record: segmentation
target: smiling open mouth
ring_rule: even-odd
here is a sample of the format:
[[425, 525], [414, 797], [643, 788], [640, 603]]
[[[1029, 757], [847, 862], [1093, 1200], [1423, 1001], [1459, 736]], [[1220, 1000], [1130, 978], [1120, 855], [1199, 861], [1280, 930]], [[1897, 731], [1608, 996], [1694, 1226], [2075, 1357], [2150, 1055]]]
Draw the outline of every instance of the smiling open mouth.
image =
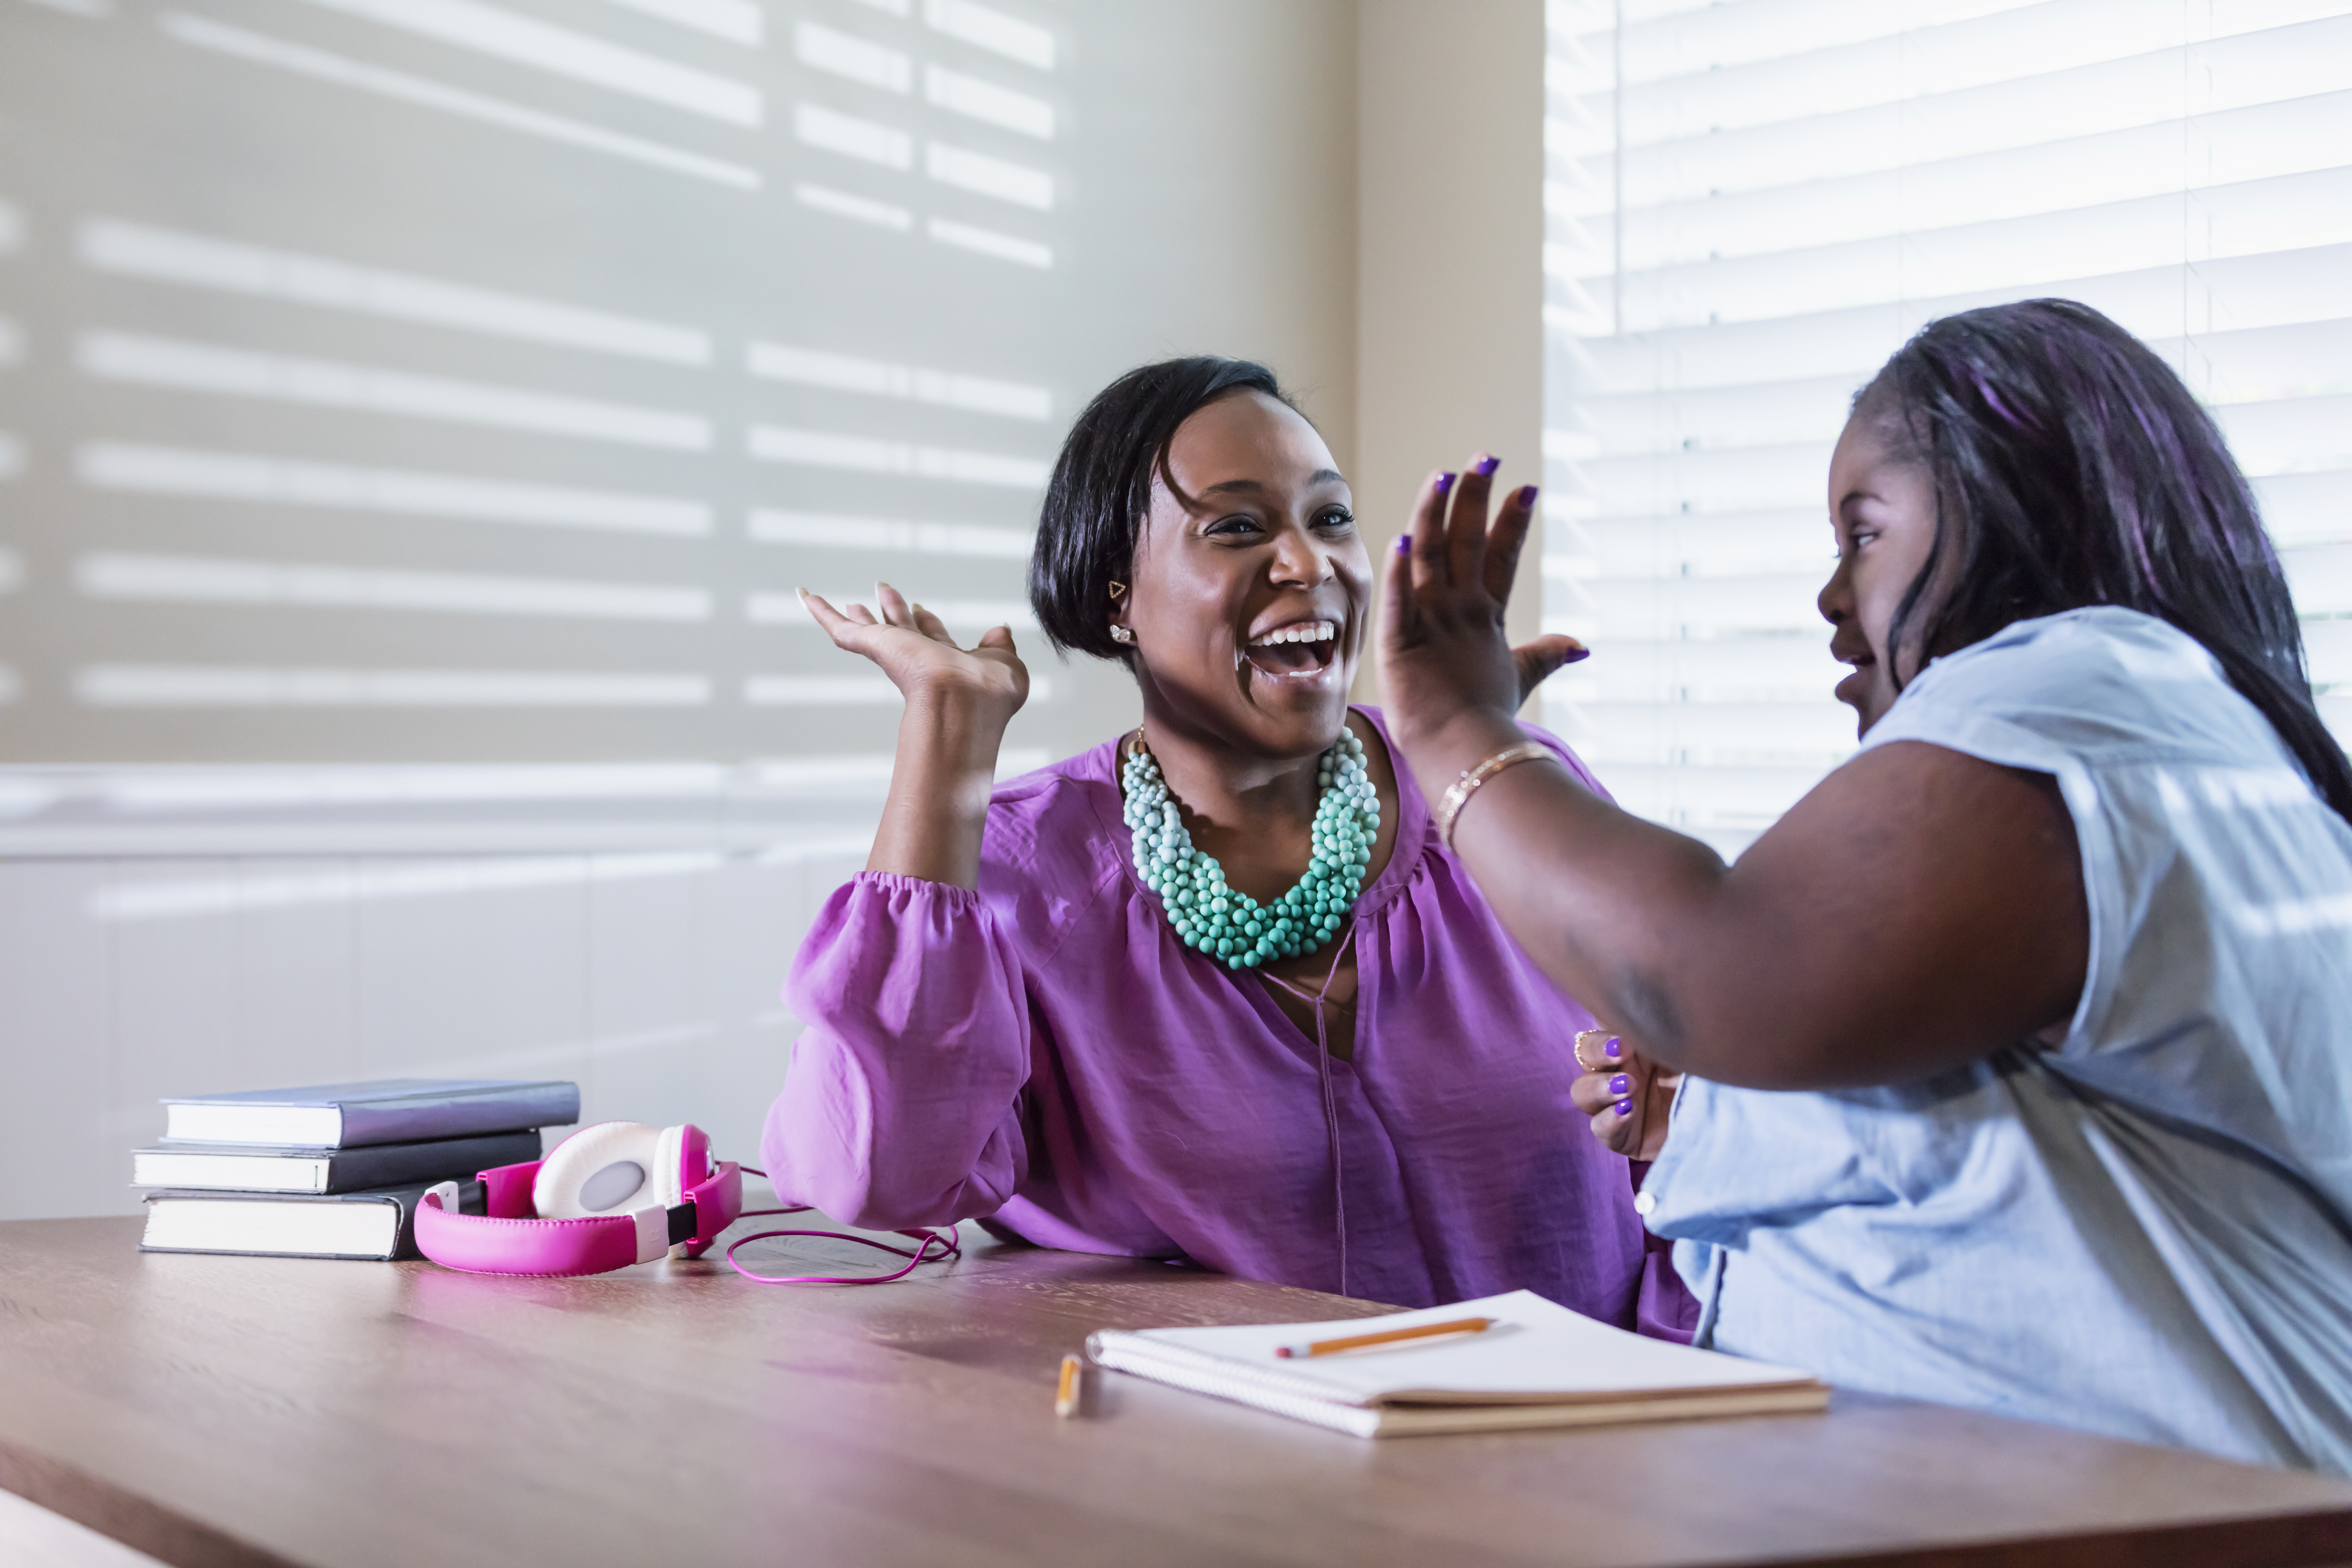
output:
[[1274, 679], [1310, 679], [1318, 678], [1332, 667], [1338, 652], [1338, 626], [1333, 621], [1317, 620], [1294, 623], [1279, 627], [1247, 644], [1241, 656], [1260, 675]]

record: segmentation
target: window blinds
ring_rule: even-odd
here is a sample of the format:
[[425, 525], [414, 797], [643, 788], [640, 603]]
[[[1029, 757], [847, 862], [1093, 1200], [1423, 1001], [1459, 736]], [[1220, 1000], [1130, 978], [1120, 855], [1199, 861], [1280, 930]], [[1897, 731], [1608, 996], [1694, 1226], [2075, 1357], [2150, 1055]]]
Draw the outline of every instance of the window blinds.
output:
[[2166, 356], [2214, 411], [2256, 489], [2296, 593], [2323, 710], [2340, 734], [2352, 733], [2352, 3], [2315, 0], [1548, 0], [1545, 619], [1597, 649], [1547, 687], [1545, 718], [1581, 750], [1628, 807], [1738, 853], [1853, 746], [1853, 718], [1828, 694], [1838, 675], [1813, 599], [1833, 560], [1823, 495], [1827, 458], [1853, 390], [1917, 327], [1938, 315], [2004, 300], [2058, 294], [2100, 308]]

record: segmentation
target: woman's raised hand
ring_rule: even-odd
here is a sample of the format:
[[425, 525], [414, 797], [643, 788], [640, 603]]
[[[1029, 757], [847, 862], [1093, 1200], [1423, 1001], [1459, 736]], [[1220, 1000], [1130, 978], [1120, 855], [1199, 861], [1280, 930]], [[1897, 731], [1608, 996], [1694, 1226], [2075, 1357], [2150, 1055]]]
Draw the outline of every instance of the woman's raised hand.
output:
[[1408, 532], [1398, 541], [1398, 556], [1389, 563], [1380, 648], [1381, 678], [1390, 713], [1402, 731], [1427, 733], [1458, 713], [1480, 713], [1507, 721], [1546, 677], [1587, 651], [1570, 637], [1549, 634], [1514, 650], [1505, 636], [1505, 613], [1538, 494], [1534, 486], [1520, 487], [1504, 499], [1489, 526], [1487, 517], [1496, 458], [1485, 455], [1459, 474], [1435, 473], [1423, 485]]
[[910, 704], [933, 700], [968, 706], [976, 717], [1002, 727], [1026, 700], [1030, 677], [1016, 652], [1009, 627], [1000, 626], [984, 632], [972, 648], [960, 647], [938, 616], [886, 584], [877, 584], [878, 615], [854, 602], [838, 611], [823, 597], [802, 590], [802, 602], [837, 647], [865, 656], [879, 667]]
[[888, 584], [876, 584], [879, 616], [855, 603], [843, 611], [803, 590], [802, 601], [837, 646], [868, 658], [883, 670], [905, 699], [888, 795], [866, 869], [976, 889], [986, 817], [1004, 728], [1026, 699], [1030, 679], [1005, 626], [991, 628], [971, 649], [959, 647], [938, 616], [907, 600]]

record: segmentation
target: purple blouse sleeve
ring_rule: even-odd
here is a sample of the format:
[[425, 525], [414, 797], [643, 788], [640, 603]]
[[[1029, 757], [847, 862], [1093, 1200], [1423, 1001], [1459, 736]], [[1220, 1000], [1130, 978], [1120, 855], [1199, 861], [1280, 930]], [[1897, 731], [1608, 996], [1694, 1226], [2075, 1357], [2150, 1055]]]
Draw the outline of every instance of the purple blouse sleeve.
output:
[[835, 892], [799, 951], [784, 994], [788, 1007], [805, 1023], [761, 1142], [767, 1169], [783, 1202], [810, 1204], [838, 1221], [870, 1229], [934, 1225], [992, 1214], [1013, 1194], [1027, 1169], [1017, 1101], [1029, 1073], [1030, 1029], [1018, 957], [978, 894], [955, 886], [867, 872]]

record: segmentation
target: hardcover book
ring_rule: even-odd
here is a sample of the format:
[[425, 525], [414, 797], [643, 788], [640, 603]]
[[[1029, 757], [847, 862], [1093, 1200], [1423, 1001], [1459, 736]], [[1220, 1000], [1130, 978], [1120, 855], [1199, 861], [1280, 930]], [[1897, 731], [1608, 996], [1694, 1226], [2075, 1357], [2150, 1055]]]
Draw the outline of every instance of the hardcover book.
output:
[[[168, 1190], [151, 1194], [142, 1250], [382, 1260], [419, 1257], [414, 1239], [414, 1213], [429, 1183], [332, 1195]], [[462, 1206], [478, 1210], [482, 1201], [480, 1182], [463, 1183]]]
[[568, 1124], [579, 1120], [580, 1100], [577, 1083], [559, 1080], [527, 1081], [407, 1079], [167, 1099], [166, 1142], [331, 1149], [442, 1139]]
[[543, 1150], [538, 1130], [347, 1148], [279, 1148], [244, 1144], [179, 1143], [134, 1151], [132, 1184], [139, 1186], [333, 1194], [472, 1176], [483, 1170], [540, 1159]]

